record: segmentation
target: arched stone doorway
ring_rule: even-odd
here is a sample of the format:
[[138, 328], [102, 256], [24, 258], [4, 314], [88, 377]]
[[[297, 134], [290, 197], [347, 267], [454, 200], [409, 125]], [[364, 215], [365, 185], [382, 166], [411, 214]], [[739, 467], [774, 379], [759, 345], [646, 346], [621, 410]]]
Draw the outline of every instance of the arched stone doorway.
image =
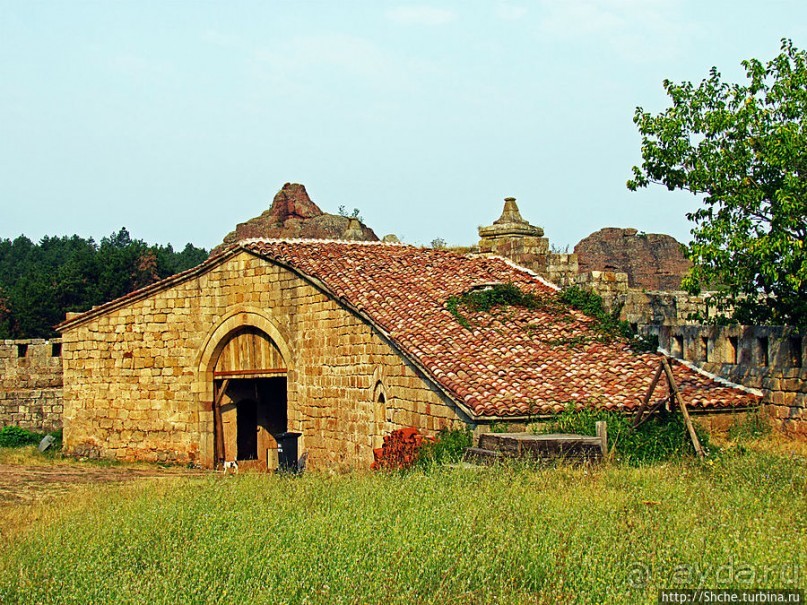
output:
[[214, 346], [215, 339], [208, 340], [214, 350], [205, 364], [209, 369], [204, 375], [212, 384], [212, 465], [217, 468], [225, 461], [238, 461], [239, 466], [262, 468], [273, 468], [276, 463], [276, 442], [273, 436], [288, 429], [287, 382], [288, 368], [280, 348], [272, 337], [258, 326], [241, 324], [226, 332]]

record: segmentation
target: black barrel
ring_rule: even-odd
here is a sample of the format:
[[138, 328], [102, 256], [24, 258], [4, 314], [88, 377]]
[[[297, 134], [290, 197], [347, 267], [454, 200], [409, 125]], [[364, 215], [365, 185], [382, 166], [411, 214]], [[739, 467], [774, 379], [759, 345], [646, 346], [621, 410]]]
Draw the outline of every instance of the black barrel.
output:
[[284, 433], [275, 434], [274, 437], [278, 445], [278, 471], [296, 473], [298, 472], [298, 440], [302, 433], [290, 432], [282, 432]]

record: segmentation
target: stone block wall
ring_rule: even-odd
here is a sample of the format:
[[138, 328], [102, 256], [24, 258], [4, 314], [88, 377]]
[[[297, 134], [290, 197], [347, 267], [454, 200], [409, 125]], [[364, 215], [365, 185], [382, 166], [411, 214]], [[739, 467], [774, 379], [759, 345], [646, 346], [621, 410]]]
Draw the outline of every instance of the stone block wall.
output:
[[551, 282], [561, 287], [565, 287], [575, 283], [578, 273], [578, 260], [576, 254], [560, 253], [550, 253], [547, 257], [546, 277]]
[[626, 294], [620, 315], [621, 319], [640, 326], [645, 325], [677, 325], [687, 322], [693, 323], [689, 318], [697, 313], [707, 317], [713, 317], [715, 312], [707, 307], [705, 300], [702, 296], [694, 296], [682, 291], [647, 291], [631, 289]]
[[62, 343], [60, 339], [49, 340], [30, 339], [28, 340], [8, 340], [0, 341], [0, 426], [17, 426], [37, 432], [49, 432], [62, 428]]
[[590, 271], [590, 272], [579, 274], [575, 280], [575, 284], [581, 287], [589, 289], [594, 291], [604, 298], [608, 297], [610, 298], [621, 295], [625, 295], [628, 291], [628, 277], [625, 273], [609, 271]]
[[484, 254], [491, 254], [504, 257], [523, 267], [530, 269], [543, 276], [547, 276], [547, 270], [549, 250], [549, 240], [543, 237], [526, 235], [520, 236], [502, 235], [504, 236], [483, 238], [479, 242], [479, 253]]
[[609, 271], [590, 271], [590, 272], [578, 274], [574, 279], [573, 284], [578, 287], [595, 293], [602, 297], [605, 310], [609, 312], [621, 305], [624, 305], [628, 294], [628, 277], [625, 273]]
[[763, 402], [778, 428], [784, 432], [807, 437], [807, 338], [788, 327], [754, 326], [718, 326], [678, 325], [657, 327], [646, 332], [655, 332], [659, 338], [659, 344], [674, 357], [690, 362], [705, 370], [722, 378], [763, 392]]
[[[462, 411], [441, 394], [419, 370], [406, 362], [373, 327], [290, 270], [242, 252], [203, 273], [79, 323], [64, 332], [65, 398], [65, 448], [72, 453], [110, 458], [156, 460], [211, 465], [213, 461], [213, 367], [218, 343], [239, 326], [252, 325], [268, 333], [283, 354], [288, 370], [288, 430], [303, 433], [299, 444], [311, 467], [370, 467], [373, 449], [381, 433], [411, 425], [429, 433], [469, 421]], [[378, 392], [384, 392], [384, 404], [378, 404]]]
[[605, 309], [610, 311], [620, 306], [620, 319], [638, 326], [656, 325], [677, 325], [687, 322], [693, 323], [688, 319], [698, 313], [707, 317], [713, 316], [714, 312], [707, 307], [704, 297], [691, 295], [683, 291], [649, 291], [629, 287], [629, 279], [626, 273], [611, 271], [590, 271], [576, 276], [573, 283], [578, 286], [595, 292], [602, 297]]

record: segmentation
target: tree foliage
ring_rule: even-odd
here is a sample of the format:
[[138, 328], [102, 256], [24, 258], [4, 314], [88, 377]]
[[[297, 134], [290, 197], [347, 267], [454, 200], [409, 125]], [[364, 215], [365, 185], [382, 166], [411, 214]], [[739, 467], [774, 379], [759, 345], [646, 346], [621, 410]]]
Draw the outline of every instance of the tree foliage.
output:
[[748, 82], [742, 84], [725, 82], [715, 67], [697, 87], [689, 82], [678, 84], [665, 80], [663, 86], [673, 105], [656, 116], [637, 107], [634, 118], [642, 138], [642, 167], [633, 167], [633, 178], [626, 183], [631, 191], [656, 183], [702, 196], [704, 204], [687, 216], [694, 224], [688, 255], [694, 265], [683, 285], [692, 293], [713, 289], [710, 298], [716, 309], [724, 314], [733, 309], [734, 318], [745, 323], [785, 323], [805, 327], [807, 316], [807, 139], [807, 53], [794, 47], [790, 40], [782, 40], [781, 53], [765, 64], [754, 58], [742, 62]]
[[141, 240], [132, 239], [128, 231], [123, 228], [97, 244], [91, 239], [85, 239], [76, 235], [69, 237], [45, 237], [37, 245], [23, 235], [14, 239], [0, 239], [0, 338], [48, 338], [56, 335], [52, 327], [63, 320], [67, 311], [81, 312], [178, 272], [195, 266], [207, 257], [207, 251], [189, 244], [180, 252], [175, 252], [171, 246], [150, 246]]

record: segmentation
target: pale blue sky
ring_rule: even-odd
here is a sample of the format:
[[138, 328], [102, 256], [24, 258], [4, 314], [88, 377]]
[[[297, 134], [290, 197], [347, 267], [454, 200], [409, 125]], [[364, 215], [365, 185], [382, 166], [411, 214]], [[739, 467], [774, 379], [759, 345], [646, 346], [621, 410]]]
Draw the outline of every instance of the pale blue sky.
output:
[[428, 244], [436, 236], [456, 244], [476, 242], [476, 228], [497, 218], [505, 196], [517, 196], [523, 216], [544, 228], [554, 245], [571, 245], [602, 226], [630, 226], [687, 240], [689, 226], [683, 214], [697, 205], [697, 199], [659, 189], [631, 194], [624, 184], [639, 157], [639, 138], [631, 119], [636, 105], [657, 111], [665, 106], [661, 80], [701, 80], [713, 64], [727, 77], [740, 78], [743, 58], [767, 59], [778, 53], [780, 37], [790, 37], [799, 48], [807, 47], [807, 1], [584, 0], [423, 2], [345, 1], [22, 1], [0, 0], [0, 237], [77, 234], [99, 238], [125, 225], [135, 236], [157, 243], [216, 245], [236, 223], [261, 213], [284, 182], [303, 182], [323, 211], [357, 207], [377, 234], [396, 233], [408, 242]]

